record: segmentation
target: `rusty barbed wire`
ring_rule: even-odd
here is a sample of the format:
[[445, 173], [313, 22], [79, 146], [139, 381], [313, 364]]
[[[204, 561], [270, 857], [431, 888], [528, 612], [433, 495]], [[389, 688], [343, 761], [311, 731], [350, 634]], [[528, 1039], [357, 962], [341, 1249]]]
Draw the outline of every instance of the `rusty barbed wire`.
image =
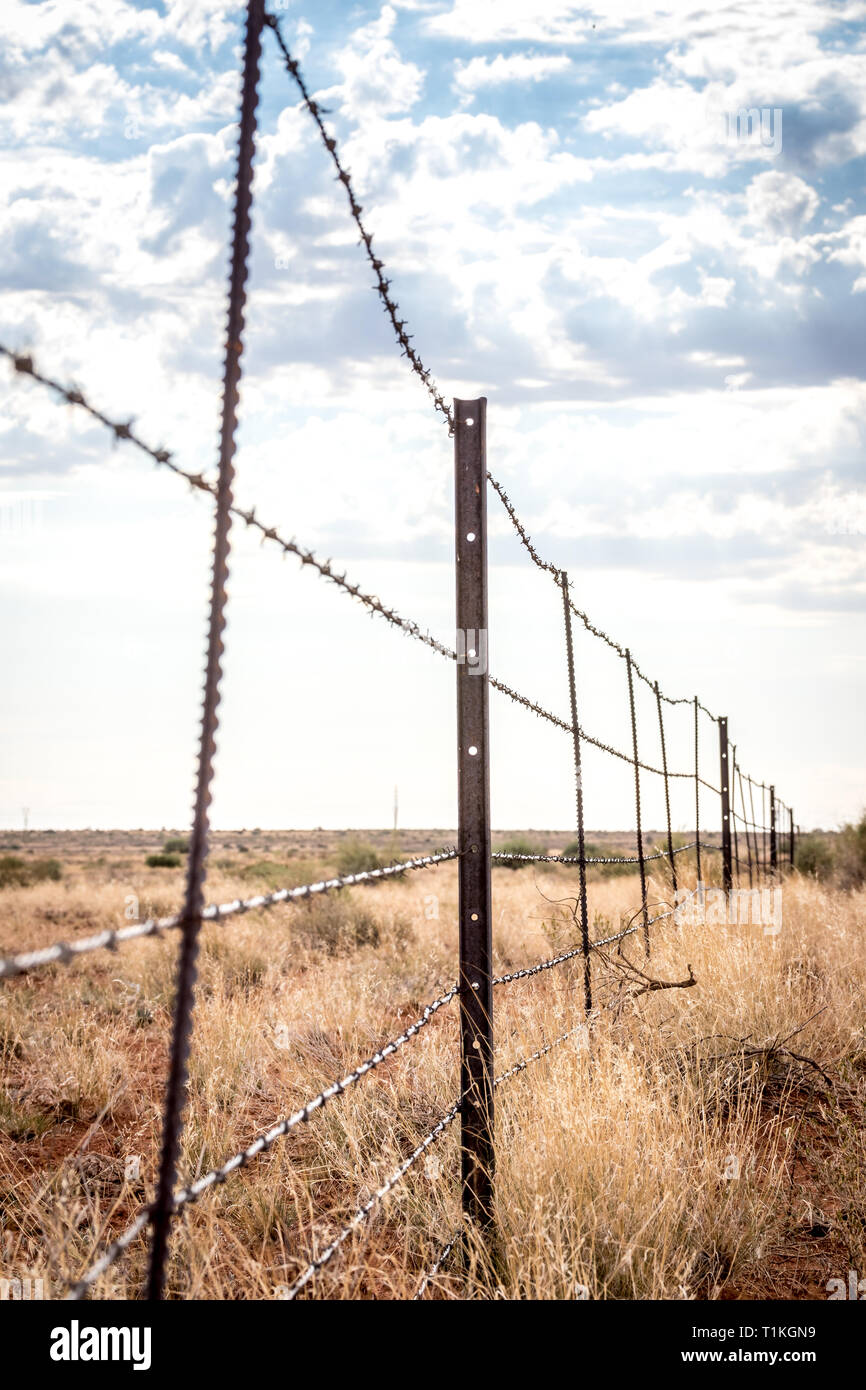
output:
[[[219, 921], [237, 914], [267, 908], [283, 902], [298, 901], [332, 891], [390, 877], [408, 871], [425, 868], [457, 858], [459, 853], [455, 846], [424, 856], [419, 856], [390, 865], [320, 881], [206, 907], [201, 912], [202, 921]], [[184, 914], [180, 913], [163, 918], [151, 919], [115, 930], [111, 929], [77, 941], [56, 943], [51, 946], [0, 959], [0, 979], [13, 977], [44, 965], [58, 963], [67, 964], [84, 954], [100, 949], [112, 950], [130, 940], [158, 935], [181, 926]]]
[[441, 1136], [460, 1112], [461, 1104], [459, 1099], [437, 1122], [406, 1159], [354, 1214], [350, 1220], [319, 1256], [312, 1260], [289, 1288], [285, 1296], [285, 1301], [293, 1301], [297, 1295], [316, 1274], [327, 1265], [348, 1237], [368, 1218], [375, 1207], [403, 1178], [408, 1171]]
[[[232, 516], [260, 533], [262, 540], [272, 541], [286, 553], [296, 555], [304, 568], [308, 566], [327, 582], [332, 583], [367, 609], [415, 640], [449, 660], [457, 661], [457, 652], [420, 627], [415, 621], [405, 618], [375, 595], [368, 593], [333, 568], [331, 560], [320, 561], [313, 550], [303, 546], [295, 538], [285, 539], [274, 526], [268, 526], [257, 517], [255, 508], [245, 509], [233, 503], [230, 508]], [[193, 474], [175, 462], [170, 450], [150, 446], [135, 433], [131, 421], [125, 424], [113, 420], [92, 404], [77, 387], [67, 387], [37, 370], [31, 356], [17, 353], [0, 343], [0, 354], [7, 357], [18, 374], [32, 378], [61, 397], [65, 402], [79, 407], [113, 433], [116, 439], [130, 442], [160, 466], [165, 466], [188, 483], [192, 489], [216, 496], [216, 485], [200, 474]], [[490, 674], [489, 684], [512, 701], [566, 732], [572, 735], [572, 724]], [[634, 758], [579, 727], [579, 737], [592, 746], [632, 765]], [[663, 770], [642, 762], [638, 766], [654, 775], [663, 776]], [[693, 773], [669, 771], [668, 777], [691, 778]]]
[[[587, 613], [576, 605], [570, 596], [571, 585], [565, 570], [542, 558], [521, 520], [511, 499], [502, 485], [488, 469], [487, 479], [499, 497], [521, 542], [537, 567], [552, 576], [557, 584], [565, 588], [568, 606], [572, 614], [579, 619], [588, 632], [605, 643], [622, 658], [626, 656], [626, 648], [591, 621]], [[633, 672], [655, 693], [657, 683], [649, 678], [632, 657]], [[660, 691], [659, 698], [671, 706], [692, 704], [692, 697], [671, 697]], [[712, 719], [716, 717], [699, 702], [699, 707]]]
[[[635, 856], [586, 856], [582, 859], [575, 856], [566, 856], [512, 853], [505, 851], [493, 851], [490, 857], [494, 860], [537, 862], [547, 862], [578, 865], [582, 863], [589, 865], [637, 864], [641, 861]], [[643, 856], [644, 863], [669, 856], [668, 850], [660, 850]], [[696, 841], [672, 850], [674, 855], [686, 852], [695, 847]]]
[[[542, 973], [559, 965], [584, 954], [583, 943], [553, 957], [513, 972], [505, 973], [492, 979], [492, 986], [506, 984]], [[594, 949], [618, 942], [626, 936], [642, 929], [642, 921], [635, 925], [631, 925], [624, 931], [603, 939], [591, 941], [589, 945], [589, 955]], [[666, 919], [675, 913], [677, 909], [675, 908], [669, 912], [650, 918], [647, 924], [649, 926]], [[636, 916], [642, 915], [642, 909], [638, 909]]]
[[264, 0], [250, 0], [246, 19], [224, 358], [210, 605], [196, 781], [175, 992], [156, 1193], [151, 1220], [152, 1232], [147, 1299], [160, 1300], [163, 1296], [172, 1203], [186, 1100], [200, 933], [209, 848], [210, 816], [223, 667], [236, 442], [250, 242], [253, 172]]
[[452, 1234], [446, 1243], [441, 1247], [436, 1259], [424, 1275], [411, 1301], [417, 1301], [423, 1298], [427, 1289], [437, 1273], [448, 1258], [455, 1246], [462, 1236], [463, 1228], [459, 1226]]
[[[379, 1049], [340, 1080], [330, 1085], [292, 1114], [279, 1122], [247, 1147], [191, 1184], [179, 1189], [173, 1194], [171, 1211], [173, 1215], [187, 1205], [196, 1202], [205, 1191], [224, 1182], [232, 1174], [263, 1153], [268, 1151], [278, 1139], [305, 1123], [330, 1100], [342, 1094], [385, 1061], [424, 1029], [437, 1013], [459, 994], [459, 987], [455, 985], [425, 1007], [422, 1015], [399, 1035]], [[75, 1301], [83, 1299], [96, 1281], [128, 1247], [134, 1239], [152, 1220], [153, 1204], [140, 1211], [125, 1232], [113, 1242], [89, 1270], [70, 1289], [66, 1299]]]
[[328, 133], [322, 119], [324, 109], [311, 96], [302, 75], [298, 61], [293, 57], [283, 37], [278, 19], [274, 15], [265, 14], [265, 23], [273, 32], [284, 59], [286, 69], [300, 91], [303, 104], [317, 126], [322, 142], [336, 169], [339, 182], [343, 184], [349, 204], [351, 215], [357, 227], [370, 264], [376, 276], [376, 289], [401, 348], [401, 354], [407, 358], [414, 373], [419, 377], [433, 402], [435, 409], [442, 414], [448, 425], [449, 435], [453, 434], [454, 424], [453, 413], [441, 394], [431, 374], [412, 345], [413, 335], [406, 333], [407, 322], [399, 317], [399, 306], [389, 293], [391, 281], [384, 275], [385, 267], [383, 261], [373, 252], [372, 237], [361, 218], [363, 209], [356, 199], [349, 171], [342, 164], [335, 138]]

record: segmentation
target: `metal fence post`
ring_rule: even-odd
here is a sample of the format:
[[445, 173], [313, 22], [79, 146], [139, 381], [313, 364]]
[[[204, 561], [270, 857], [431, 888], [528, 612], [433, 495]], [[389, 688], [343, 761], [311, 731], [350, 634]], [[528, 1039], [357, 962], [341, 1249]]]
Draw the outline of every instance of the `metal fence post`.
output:
[[733, 884], [731, 846], [731, 832], [729, 786], [729, 763], [727, 718], [719, 716], [720, 753], [720, 773], [722, 829], [723, 887], [726, 894], [731, 892]]
[[790, 865], [793, 869], [795, 862], [795, 838], [793, 810], [789, 808], [790, 839], [789, 850], [789, 859]]
[[678, 888], [677, 880], [676, 861], [673, 846], [669, 783], [663, 715], [660, 691], [658, 681], [654, 683], [658, 714], [666, 812], [668, 854], [670, 862], [674, 900], [676, 901]]
[[769, 787], [770, 805], [770, 863], [771, 871], [775, 874], [777, 867], [777, 842], [776, 819], [776, 808], [775, 789], [773, 784]]
[[650, 957], [650, 942], [648, 916], [647, 889], [643, 844], [640, 783], [640, 769], [638, 749], [637, 729], [633, 677], [630, 650], [626, 649], [625, 653], [633, 747], [633, 761], [635, 777], [636, 821], [636, 838], [639, 864], [644, 942], [646, 956]]
[[486, 489], [486, 398], [471, 401], [455, 400], [455, 536], [458, 648], [457, 683], [459, 904], [459, 964], [461, 1032], [461, 1152], [462, 1204], [465, 1223], [487, 1228], [492, 1223], [494, 1178], [491, 859], [489, 795]]
[[592, 1008], [591, 965], [588, 924], [584, 818], [580, 737], [577, 708], [572, 626], [567, 572], [561, 570], [560, 579], [563, 596], [566, 640], [567, 667], [568, 671], [575, 774], [579, 869], [579, 896], [581, 936], [584, 964], [584, 1000], [585, 1010], [588, 1015]]
[[695, 826], [696, 848], [696, 876], [697, 890], [700, 894], [701, 868], [700, 815], [700, 783], [699, 760], [699, 704], [698, 697], [694, 696], [694, 738], [695, 760]]

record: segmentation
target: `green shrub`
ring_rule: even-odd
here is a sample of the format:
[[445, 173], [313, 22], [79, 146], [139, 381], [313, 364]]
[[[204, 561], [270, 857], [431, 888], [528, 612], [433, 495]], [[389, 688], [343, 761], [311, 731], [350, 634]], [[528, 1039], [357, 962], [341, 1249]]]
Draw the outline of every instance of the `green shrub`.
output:
[[834, 866], [834, 856], [830, 845], [826, 839], [815, 835], [809, 835], [796, 838], [795, 843], [795, 868], [801, 873], [807, 876], [822, 879], [829, 878]]
[[[636, 871], [638, 865], [630, 864], [603, 864], [595, 865], [589, 864], [588, 870], [598, 873], [601, 877], [610, 878], [626, 875]], [[628, 855], [590, 843], [585, 842], [584, 852], [587, 859], [619, 856], [624, 858]], [[579, 840], [574, 840], [568, 844], [562, 852], [564, 858], [579, 858]]]
[[263, 859], [251, 862], [238, 869], [238, 874], [243, 880], [252, 882], [257, 886], [273, 890], [291, 887], [315, 880], [322, 877], [315, 867], [302, 862], [297, 862], [290, 865], [284, 862]]
[[[499, 853], [518, 855], [546, 855], [548, 851], [546, 847], [532, 842], [526, 838], [518, 836], [505, 841], [494, 847], [494, 852]], [[493, 861], [497, 866], [514, 870], [518, 870], [527, 866], [518, 859], [511, 862], [501, 861]]]
[[0, 859], [0, 888], [14, 886], [25, 886], [44, 881], [59, 881], [62, 876], [62, 864], [56, 859], [51, 858], [27, 860], [14, 855], [2, 855]]
[[866, 813], [864, 813], [857, 824], [846, 824], [841, 828], [836, 846], [836, 865], [840, 886], [844, 888], [856, 888], [866, 882]]
[[366, 945], [378, 945], [381, 933], [378, 921], [367, 907], [355, 903], [345, 896], [328, 894], [309, 899], [299, 905], [299, 911], [293, 921], [293, 928], [311, 947], [321, 949], [331, 956]]
[[189, 837], [174, 837], [165, 841], [163, 848], [163, 853], [168, 854], [188, 854], [190, 846]]
[[370, 844], [352, 836], [343, 841], [338, 850], [336, 858], [337, 875], [341, 877], [347, 875], [374, 870], [383, 867], [383, 861], [374, 847]]
[[146, 865], [151, 868], [175, 868], [179, 866], [181, 862], [181, 858], [178, 854], [166, 853], [155, 853], [146, 857]]

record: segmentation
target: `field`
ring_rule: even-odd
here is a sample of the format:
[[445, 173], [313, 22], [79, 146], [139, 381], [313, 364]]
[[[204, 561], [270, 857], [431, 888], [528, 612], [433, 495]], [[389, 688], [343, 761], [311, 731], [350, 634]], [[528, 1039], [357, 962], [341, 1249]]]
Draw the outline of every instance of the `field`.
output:
[[[591, 1023], [497, 1089], [497, 1245], [445, 1263], [426, 1293], [431, 1298], [626, 1299], [828, 1298], [827, 1281], [866, 1271], [866, 1017], [865, 890], [841, 891], [791, 871], [782, 883], [783, 926], [658, 923], [647, 963], [639, 935], [593, 959], [596, 1012]], [[456, 976], [457, 869], [450, 863], [403, 878], [205, 926], [203, 934], [182, 1175], [205, 1174], [405, 1028]], [[0, 994], [4, 1079], [0, 1108], [2, 1277], [38, 1277], [56, 1298], [150, 1195], [160, 1125], [177, 933], [10, 980]], [[175, 1226], [168, 1296], [201, 1299], [277, 1299], [455, 1100], [458, 1087], [457, 1008], [452, 1002], [414, 1040], [258, 1159], [187, 1208]], [[0, 887], [0, 951], [6, 954], [178, 908], [184, 867], [147, 867], [172, 832], [8, 835], [0, 854], [32, 868]], [[408, 1298], [458, 1221], [458, 1124], [454, 1124], [306, 1287], [301, 1298]], [[565, 865], [494, 869], [496, 970], [509, 972], [564, 950], [578, 939], [572, 915], [577, 878]], [[332, 832], [243, 831], [214, 836], [207, 900], [223, 901], [333, 873], [345, 838]], [[495, 990], [497, 1073], [581, 1022], [583, 962], [578, 960]], [[594, 872], [589, 885], [593, 937], [608, 936], [631, 918], [640, 902], [637, 875]], [[141, 1238], [97, 1284], [97, 1298], [140, 1295], [147, 1253]], [[363, 836], [387, 857], [424, 850], [450, 839], [447, 829]], [[570, 836], [525, 831], [534, 844], [561, 852]], [[651, 877], [650, 902], [671, 901], [666, 870]], [[589, 837], [607, 851], [632, 846], [625, 835]], [[58, 867], [40, 878], [34, 866], [52, 859]]]

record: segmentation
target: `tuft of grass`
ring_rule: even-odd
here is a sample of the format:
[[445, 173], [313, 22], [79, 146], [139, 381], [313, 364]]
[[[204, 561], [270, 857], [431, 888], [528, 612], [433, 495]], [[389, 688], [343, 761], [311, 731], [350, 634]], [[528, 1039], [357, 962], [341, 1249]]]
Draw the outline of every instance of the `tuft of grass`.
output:
[[[612, 878], [621, 877], [636, 872], [638, 866], [631, 864], [600, 864], [588, 866], [589, 871], [597, 874], [604, 878]], [[607, 850], [595, 844], [585, 843], [584, 851], [587, 858], [594, 858], [613, 857], [616, 852]], [[579, 841], [575, 840], [569, 843], [563, 851], [563, 857], [579, 858]]]
[[59, 881], [62, 876], [62, 866], [59, 860], [52, 858], [42, 858], [26, 860], [14, 855], [2, 855], [0, 859], [0, 888], [11, 887], [24, 887], [47, 881]]
[[340, 844], [336, 858], [336, 862], [338, 877], [382, 868], [385, 864], [374, 847], [356, 836], [350, 836]]
[[[493, 847], [495, 852], [519, 855], [544, 855], [548, 852], [546, 846], [539, 845], [525, 837], [513, 837]], [[510, 863], [494, 863], [494, 867], [506, 868], [515, 871], [527, 866], [518, 860]]]

